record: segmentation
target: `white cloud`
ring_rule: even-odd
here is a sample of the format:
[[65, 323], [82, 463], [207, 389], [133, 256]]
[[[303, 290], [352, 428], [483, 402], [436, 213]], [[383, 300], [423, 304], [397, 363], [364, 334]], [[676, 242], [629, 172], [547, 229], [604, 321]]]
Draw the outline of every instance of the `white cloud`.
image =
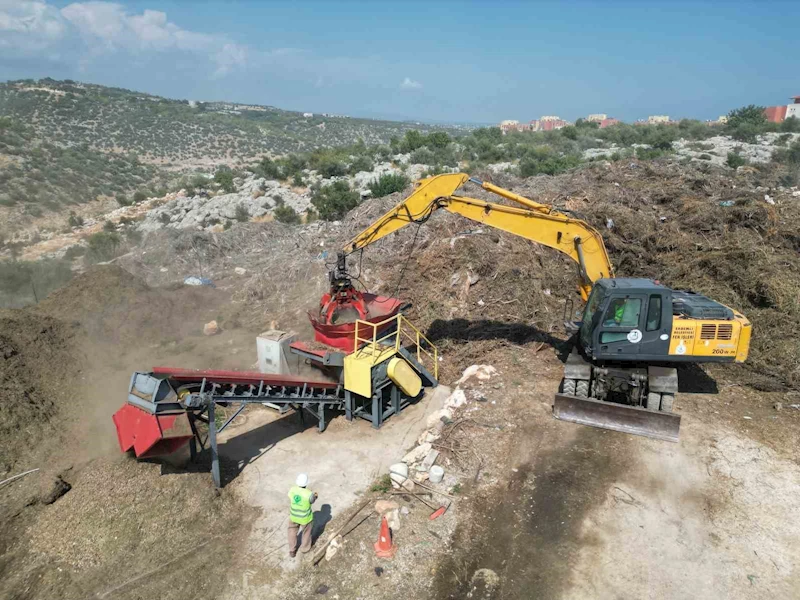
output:
[[400, 85], [400, 88], [404, 90], [415, 90], [420, 89], [423, 87], [421, 83], [412, 79], [406, 76]]
[[20, 2], [16, 0], [0, 0], [0, 47], [8, 47], [23, 53], [45, 49], [62, 38], [65, 32], [65, 26], [57, 9], [42, 2]]
[[125, 53], [136, 59], [168, 52], [183, 52], [204, 58], [210, 65], [209, 72], [216, 78], [246, 65], [248, 55], [246, 48], [221, 35], [186, 30], [169, 21], [166, 12], [146, 9], [141, 14], [129, 14], [123, 5], [111, 2], [93, 1], [72, 3], [59, 10], [55, 6], [42, 2], [26, 0], [0, 0], [0, 46], [27, 55], [63, 46], [62, 50], [71, 53], [74, 63], [85, 67], [94, 60], [112, 53]]

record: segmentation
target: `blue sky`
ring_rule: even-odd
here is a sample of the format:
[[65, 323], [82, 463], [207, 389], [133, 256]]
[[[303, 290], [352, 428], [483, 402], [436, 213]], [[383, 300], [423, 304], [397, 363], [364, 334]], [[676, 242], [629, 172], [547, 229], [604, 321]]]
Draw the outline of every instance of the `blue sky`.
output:
[[768, 105], [787, 103], [790, 95], [800, 94], [800, 57], [797, 44], [800, 2], [460, 2], [289, 2], [265, 1], [237, 2], [136, 0], [121, 3], [0, 0], [0, 80], [50, 76], [118, 86], [176, 98], [263, 103], [294, 110], [343, 113], [355, 116], [490, 123], [505, 119], [529, 120], [548, 113], [571, 120], [597, 111], [630, 121], [652, 114], [709, 119], [749, 103]]

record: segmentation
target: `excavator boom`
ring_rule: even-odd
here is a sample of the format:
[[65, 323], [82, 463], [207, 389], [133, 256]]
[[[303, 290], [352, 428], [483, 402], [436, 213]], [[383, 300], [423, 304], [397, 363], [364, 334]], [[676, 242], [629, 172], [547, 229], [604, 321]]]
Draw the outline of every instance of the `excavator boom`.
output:
[[[556, 211], [550, 206], [538, 203], [488, 183], [469, 178], [467, 174], [445, 174], [422, 180], [414, 192], [345, 245], [345, 252], [349, 253], [362, 248], [411, 223], [423, 223], [439, 208], [465, 217], [473, 221], [497, 228], [557, 250], [568, 256], [577, 263], [579, 271], [578, 289], [585, 301], [588, 297], [594, 281], [603, 278], [613, 277], [613, 269], [601, 236], [594, 228], [582, 221]], [[519, 208], [454, 194], [468, 180], [489, 191], [519, 204], [525, 208]]]

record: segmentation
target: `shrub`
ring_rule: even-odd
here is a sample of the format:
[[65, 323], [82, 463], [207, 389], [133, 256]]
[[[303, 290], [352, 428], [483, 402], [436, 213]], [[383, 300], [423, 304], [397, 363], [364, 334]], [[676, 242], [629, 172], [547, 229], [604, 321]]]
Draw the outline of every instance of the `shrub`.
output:
[[799, 139], [786, 149], [778, 149], [773, 154], [773, 161], [795, 167], [800, 165], [800, 139]]
[[161, 212], [159, 216], [159, 221], [163, 224], [169, 224], [171, 221], [171, 215], [167, 212]]
[[711, 159], [711, 155], [705, 153], [698, 156], [699, 159], [702, 160], [710, 161]]
[[142, 202], [146, 200], [147, 199], [147, 195], [142, 191], [136, 191], [133, 195], [133, 202], [136, 203]]
[[359, 172], [366, 171], [372, 171], [374, 167], [373, 163], [368, 157], [364, 156], [359, 156], [354, 159], [350, 165], [349, 169], [349, 173], [353, 175]]
[[108, 261], [117, 256], [119, 248], [121, 244], [121, 238], [117, 233], [104, 231], [93, 234], [87, 238], [88, 247], [86, 255], [90, 262], [103, 262]]
[[412, 152], [410, 156], [410, 162], [413, 164], [422, 164], [429, 165], [435, 163], [435, 156], [433, 152], [426, 147], [422, 147]]
[[410, 130], [405, 133], [405, 135], [400, 145], [400, 151], [404, 153], [409, 153], [427, 144], [427, 137], [418, 131], [416, 130]]
[[107, 232], [111, 232], [116, 231], [116, 227], [115, 224], [110, 221], [106, 220], [103, 224], [103, 230]]
[[214, 181], [219, 185], [221, 189], [227, 193], [231, 193], [234, 191], [233, 178], [233, 172], [228, 168], [219, 168], [214, 175]]
[[115, 198], [119, 205], [122, 206], [128, 206], [132, 204], [133, 202], [132, 200], [128, 198], [123, 194], [117, 194], [116, 198]]
[[298, 224], [302, 221], [298, 214], [292, 207], [283, 205], [276, 208], [273, 213], [276, 220], [282, 223], [291, 224]]
[[264, 156], [254, 169], [255, 174], [268, 179], [279, 179], [281, 175], [281, 170], [278, 164], [267, 156]]
[[305, 221], [306, 223], [310, 223], [317, 220], [319, 217], [318, 213], [311, 207], [310, 207], [306, 210], [305, 217]]
[[791, 116], [783, 121], [780, 125], [779, 129], [783, 132], [800, 132], [800, 119], [794, 116]]
[[735, 169], [746, 164], [746, 160], [738, 154], [734, 152], [730, 152], [727, 154], [727, 158], [726, 162], [729, 167]]
[[319, 161], [318, 160], [317, 171], [325, 178], [329, 178], [337, 176], [343, 176], [347, 174], [347, 169], [344, 163], [331, 157], [325, 157]]
[[87, 249], [83, 246], [75, 245], [68, 248], [65, 252], [63, 256], [64, 260], [71, 261], [75, 258], [85, 255]]
[[295, 173], [295, 174], [292, 181], [293, 185], [297, 187], [301, 187], [305, 186], [305, 182], [302, 177], [300, 173]]
[[235, 217], [236, 221], [241, 222], [246, 222], [250, 219], [250, 215], [249, 211], [245, 205], [239, 204], [236, 208], [235, 213]]
[[448, 134], [444, 132], [437, 131], [432, 133], [427, 136], [427, 146], [434, 148], [443, 148], [447, 147], [451, 140]]
[[521, 177], [528, 177], [541, 174], [552, 175], [564, 172], [579, 165], [581, 161], [580, 158], [574, 155], [558, 156], [551, 155], [539, 158], [537, 157], [529, 157], [520, 162], [519, 169]]
[[70, 227], [79, 227], [84, 225], [84, 221], [83, 217], [79, 216], [72, 212], [71, 212], [67, 222]]
[[406, 176], [401, 174], [386, 174], [375, 180], [369, 184], [369, 188], [375, 198], [383, 197], [392, 193], [402, 191], [410, 182]]
[[351, 190], [349, 184], [344, 181], [337, 181], [321, 188], [314, 194], [311, 201], [318, 211], [320, 218], [328, 221], [332, 221], [340, 219], [350, 210], [359, 204], [359, 194]]

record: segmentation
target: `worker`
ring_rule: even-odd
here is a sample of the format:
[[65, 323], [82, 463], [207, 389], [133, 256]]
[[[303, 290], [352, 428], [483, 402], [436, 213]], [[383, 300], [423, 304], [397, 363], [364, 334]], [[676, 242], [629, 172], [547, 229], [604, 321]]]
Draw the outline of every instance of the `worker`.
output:
[[613, 313], [613, 317], [611, 319], [607, 319], [604, 324], [606, 326], [621, 326], [624, 315], [626, 300], [622, 298], [614, 299], [610, 308], [606, 313], [607, 316]]
[[310, 551], [312, 543], [313, 515], [311, 506], [317, 498], [316, 494], [307, 488], [309, 479], [307, 474], [301, 472], [296, 479], [296, 485], [291, 488], [288, 494], [290, 501], [290, 520], [288, 530], [289, 557], [296, 557], [298, 533], [302, 527], [302, 542], [299, 550], [304, 554]]

